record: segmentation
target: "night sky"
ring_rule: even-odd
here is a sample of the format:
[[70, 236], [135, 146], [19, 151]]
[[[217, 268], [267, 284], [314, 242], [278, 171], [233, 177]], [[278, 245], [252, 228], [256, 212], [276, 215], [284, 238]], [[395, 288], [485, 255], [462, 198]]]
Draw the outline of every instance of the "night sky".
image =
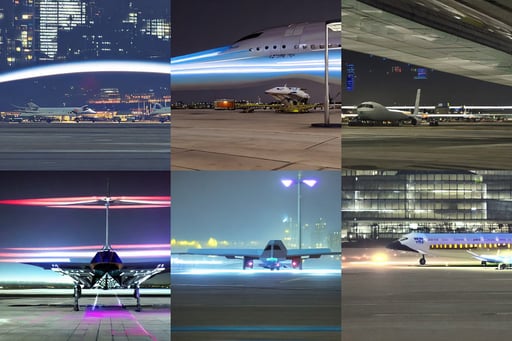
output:
[[[284, 225], [281, 221], [289, 215], [295, 222], [297, 215], [297, 185], [286, 188], [280, 183], [283, 178], [297, 179], [297, 172], [287, 171], [206, 171], [196, 172], [172, 171], [172, 238], [179, 240], [207, 240], [211, 237], [221, 240], [244, 242], [258, 241], [264, 245], [269, 239], [281, 239]], [[341, 178], [339, 172], [323, 171], [303, 171], [302, 179], [311, 178], [317, 179], [318, 183], [312, 189], [302, 184], [302, 224], [314, 224], [320, 217], [325, 219], [328, 231], [340, 231], [340, 212]]]
[[[0, 200], [15, 199], [87, 196], [105, 196], [107, 192], [107, 181], [110, 181], [110, 196], [125, 195], [154, 196], [169, 195], [170, 184], [169, 172], [53, 172], [0, 172]], [[101, 209], [50, 208], [46, 207], [0, 205], [0, 247], [38, 247], [92, 245], [103, 245], [105, 237], [105, 211]], [[169, 220], [170, 215], [169, 208], [152, 208], [148, 209], [126, 209], [110, 211], [110, 243], [117, 244], [169, 243], [170, 237]]]
[[[511, 95], [512, 91], [511, 87], [496, 84], [453, 75], [427, 68], [427, 79], [414, 80], [416, 73], [410, 70], [418, 66], [386, 59], [378, 56], [374, 56], [343, 50], [343, 65], [345, 74], [347, 64], [354, 64], [356, 77], [354, 83], [354, 91], [346, 91], [345, 80], [347, 76], [343, 76], [343, 105], [356, 105], [364, 101], [371, 100], [376, 101], [384, 105], [414, 105], [415, 96], [417, 87], [422, 89], [420, 105], [435, 105], [441, 102], [448, 102], [452, 105], [512, 105]], [[402, 73], [392, 72], [393, 66], [400, 66]]]
[[[341, 12], [340, 0], [324, 0], [320, 1], [306, 0], [218, 0], [214, 1], [192, 0], [171, 0], [172, 39], [171, 44], [171, 56], [177, 56], [232, 44], [237, 40], [247, 35], [263, 29], [295, 23], [322, 21], [340, 18]], [[231, 98], [244, 99], [256, 101], [260, 97], [262, 101], [267, 102], [273, 101], [272, 97], [266, 95], [264, 91], [275, 86], [284, 85], [306, 88], [311, 97], [311, 102], [323, 102], [323, 84], [305, 80], [282, 79], [282, 85], [275, 81], [264, 82], [254, 86], [232, 89], [192, 91], [172, 91], [173, 101], [209, 101], [219, 98]]]

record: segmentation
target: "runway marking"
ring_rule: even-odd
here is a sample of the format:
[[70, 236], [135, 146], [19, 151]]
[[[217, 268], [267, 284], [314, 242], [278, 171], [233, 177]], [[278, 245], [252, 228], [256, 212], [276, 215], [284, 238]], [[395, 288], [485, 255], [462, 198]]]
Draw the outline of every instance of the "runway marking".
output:
[[292, 279], [286, 280], [279, 282], [281, 283], [285, 283], [295, 281], [302, 280], [305, 278], [294, 278]]
[[175, 327], [171, 326], [171, 333], [174, 332], [341, 332], [342, 328], [341, 326], [193, 326]]

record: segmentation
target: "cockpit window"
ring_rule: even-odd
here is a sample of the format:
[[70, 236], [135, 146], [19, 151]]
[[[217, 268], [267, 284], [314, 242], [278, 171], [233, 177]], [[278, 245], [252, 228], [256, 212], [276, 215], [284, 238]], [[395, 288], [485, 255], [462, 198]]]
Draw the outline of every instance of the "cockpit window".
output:
[[408, 237], [404, 237], [398, 240], [400, 241], [400, 242], [408, 240]]
[[358, 110], [360, 108], [368, 108], [372, 109], [375, 107], [371, 104], [363, 103], [357, 106]]
[[254, 33], [246, 36], [240, 39], [235, 42], [236, 43], [246, 40], [253, 39], [258, 37], [264, 32], [256, 32], [258, 33]]
[[[280, 246], [276, 244], [275, 244], [273, 248], [275, 250], [281, 250]], [[265, 251], [271, 250], [272, 249], [272, 245], [267, 245], [265, 249]]]

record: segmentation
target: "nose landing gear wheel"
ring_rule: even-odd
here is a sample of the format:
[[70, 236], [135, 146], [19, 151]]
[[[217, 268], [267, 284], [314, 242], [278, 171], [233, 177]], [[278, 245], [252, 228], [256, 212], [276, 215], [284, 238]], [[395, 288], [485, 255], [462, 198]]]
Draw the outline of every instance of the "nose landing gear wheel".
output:
[[423, 258], [420, 258], [419, 262], [422, 266], [426, 264], [426, 260], [424, 256], [421, 257]]

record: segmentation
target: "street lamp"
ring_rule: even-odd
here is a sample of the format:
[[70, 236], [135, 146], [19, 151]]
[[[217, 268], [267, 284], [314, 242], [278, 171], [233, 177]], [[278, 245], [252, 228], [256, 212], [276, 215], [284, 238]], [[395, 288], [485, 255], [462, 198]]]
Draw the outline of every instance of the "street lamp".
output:
[[288, 188], [292, 186], [293, 184], [297, 184], [297, 218], [299, 235], [299, 239], [298, 244], [300, 250], [302, 247], [302, 240], [301, 236], [302, 232], [301, 219], [301, 185], [304, 184], [310, 187], [314, 187], [318, 180], [312, 179], [303, 179], [301, 172], [298, 172], [297, 179], [285, 179], [281, 180], [283, 185]]

